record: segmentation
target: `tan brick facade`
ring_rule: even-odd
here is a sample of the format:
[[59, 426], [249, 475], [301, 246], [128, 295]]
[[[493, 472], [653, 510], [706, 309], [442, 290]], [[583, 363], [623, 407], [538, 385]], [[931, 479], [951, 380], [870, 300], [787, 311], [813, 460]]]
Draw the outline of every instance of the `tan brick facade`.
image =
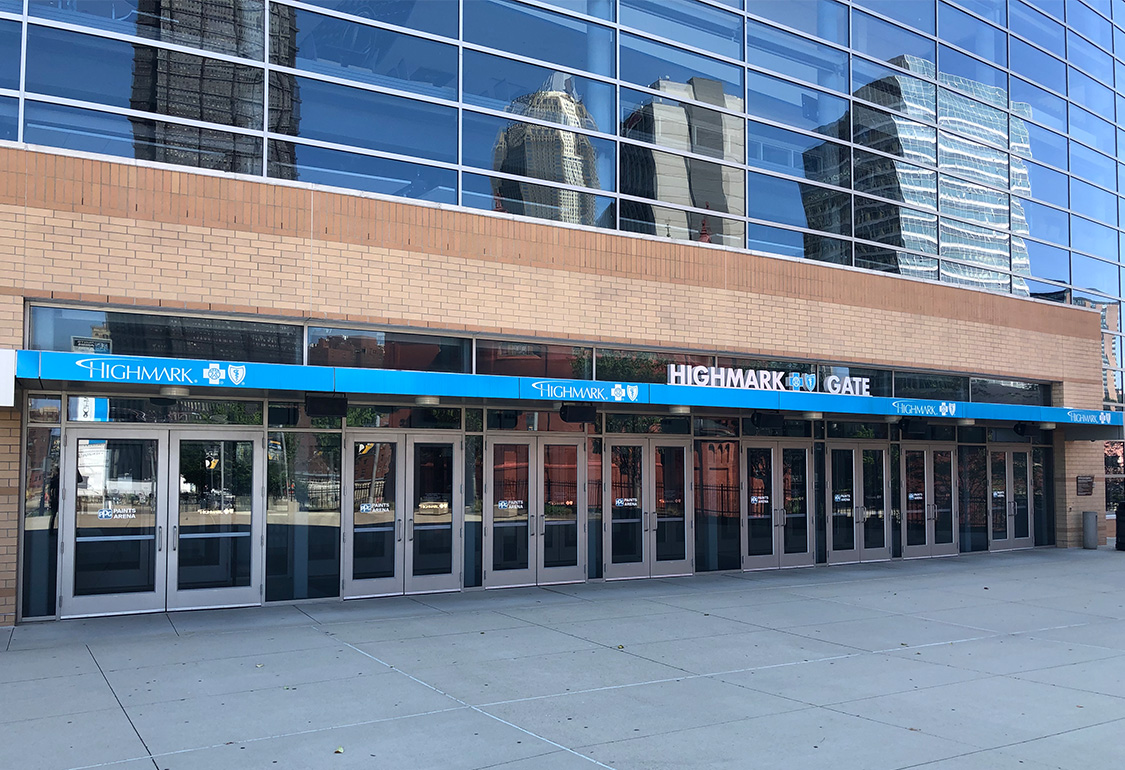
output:
[[[514, 335], [938, 370], [1052, 381], [1068, 406], [1100, 409], [1102, 395], [1099, 317], [1092, 311], [811, 263], [758, 256], [713, 247], [526, 222], [510, 218], [267, 183], [6, 148], [0, 150], [0, 346], [20, 347], [23, 339], [23, 302], [35, 300], [392, 325], [507, 336]], [[14, 603], [19, 420], [5, 411], [0, 473], [0, 623], [11, 619]], [[1061, 497], [1059, 543], [1073, 541], [1072, 504], [1103, 508], [1094, 498], [1070, 499], [1075, 466], [1101, 476], [1101, 449], [1071, 442], [1056, 460]]]

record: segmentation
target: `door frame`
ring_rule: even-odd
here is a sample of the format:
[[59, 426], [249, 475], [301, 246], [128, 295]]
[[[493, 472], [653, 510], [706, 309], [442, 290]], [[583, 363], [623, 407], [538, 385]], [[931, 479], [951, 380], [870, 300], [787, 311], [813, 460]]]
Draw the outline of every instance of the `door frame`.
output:
[[[991, 444], [987, 446], [988, 456], [988, 468], [987, 473], [989, 489], [988, 525], [989, 551], [1004, 551], [1030, 548], [1034, 547], [1033, 461], [1033, 447], [1029, 445], [1015, 445]], [[992, 473], [993, 453], [1001, 453], [1005, 455], [1005, 512], [1007, 520], [1006, 529], [1007, 537], [1000, 542], [993, 539], [993, 520], [994, 512], [992, 504], [994, 490], [992, 486]], [[1015, 495], [1017, 477], [1014, 459], [1016, 454], [1022, 454], [1026, 456], [1025, 475], [1025, 489], [1028, 524], [1028, 535], [1018, 539], [1015, 534], [1017, 501]]]
[[[825, 449], [825, 503], [826, 518], [825, 535], [827, 559], [828, 564], [856, 563], [862, 560], [861, 545], [860, 515], [863, 486], [862, 474], [860, 473], [862, 452], [860, 444], [853, 442], [827, 442]], [[851, 515], [852, 549], [835, 549], [834, 544], [834, 493], [833, 451], [844, 450], [851, 452]]]
[[[890, 451], [889, 444], [861, 444], [857, 444], [856, 464], [861, 504], [856, 519], [856, 539], [861, 562], [884, 561], [891, 559], [891, 533], [890, 528], [891, 510]], [[882, 460], [883, 512], [883, 547], [867, 547], [866, 542], [866, 523], [868, 516], [867, 498], [868, 490], [864, 474], [864, 452], [877, 451], [881, 453]]]
[[[210, 427], [207, 431], [174, 429], [169, 431], [168, 446], [167, 523], [167, 610], [180, 610], [249, 606], [259, 605], [264, 601], [265, 505], [265, 436], [261, 431], [245, 430], [217, 430]], [[209, 441], [249, 441], [253, 448], [251, 492], [250, 571], [250, 585], [236, 588], [179, 589], [177, 584], [179, 545], [179, 468], [180, 440]]]
[[[405, 532], [403, 577], [405, 594], [416, 594], [461, 591], [463, 586], [464, 532], [464, 434], [436, 433], [412, 433], [406, 435], [406, 464], [410, 471], [406, 473], [404, 517]], [[451, 446], [453, 467], [451, 511], [451, 572], [432, 575], [413, 575], [415, 522], [415, 449], [420, 444], [447, 444]]]
[[[348, 599], [404, 594], [405, 543], [406, 471], [407, 466], [406, 437], [404, 433], [373, 430], [354, 430], [345, 433], [343, 459], [343, 486], [341, 496], [342, 513], [341, 528], [341, 597]], [[396, 492], [394, 522], [395, 564], [393, 577], [354, 579], [355, 517], [356, 512], [355, 491], [355, 445], [363, 443], [387, 443], [395, 445], [395, 476]]]
[[[606, 580], [689, 575], [694, 573], [694, 442], [691, 436], [604, 436], [602, 460], [603, 488], [603, 575]], [[613, 449], [618, 446], [635, 446], [641, 449], [642, 492], [640, 525], [641, 529], [642, 557], [640, 561], [618, 564], [612, 563], [613, 487]], [[655, 453], [658, 446], [682, 448], [684, 453], [684, 505], [685, 547], [684, 559], [658, 561], [655, 557], [659, 523], [656, 508], [656, 490]]]
[[[152, 429], [119, 427], [110, 423], [102, 423], [97, 426], [67, 427], [63, 432], [63, 448], [61, 460], [59, 546], [57, 582], [58, 614], [60, 618], [75, 618], [114, 614], [133, 614], [165, 611], [167, 607], [168, 560], [167, 553], [168, 493], [161, 487], [169, 482], [169, 430], [166, 426]], [[75, 595], [75, 576], [78, 457], [78, 445], [83, 439], [112, 440], [151, 440], [156, 442], [155, 493], [153, 497], [155, 524], [154, 591], [91, 595]]]
[[[901, 531], [902, 553], [904, 559], [959, 555], [959, 533], [957, 447], [952, 443], [922, 443], [902, 442], [900, 452], [900, 463], [901, 497], [903, 504]], [[920, 545], [908, 545], [907, 533], [908, 519], [906, 512], [908, 500], [906, 463], [909, 452], [921, 452], [923, 456], [926, 542]], [[936, 474], [934, 467], [934, 452], [948, 452], [950, 456], [950, 482], [952, 534], [951, 542], [938, 544], [936, 540], [937, 503], [935, 502]]]
[[[740, 445], [740, 471], [743, 475], [741, 486], [740, 544], [741, 564], [744, 571], [812, 566], [815, 560], [814, 539], [814, 483], [812, 469], [812, 441], [743, 438]], [[769, 502], [772, 528], [772, 553], [752, 556], [748, 554], [750, 495], [748, 460], [749, 449], [770, 449], [771, 466], [770, 497]], [[787, 513], [784, 504], [776, 505], [779, 498], [783, 504], [784, 451], [794, 449], [803, 451], [805, 459], [805, 492], [806, 546], [805, 551], [787, 555], [784, 549], [784, 538]]]

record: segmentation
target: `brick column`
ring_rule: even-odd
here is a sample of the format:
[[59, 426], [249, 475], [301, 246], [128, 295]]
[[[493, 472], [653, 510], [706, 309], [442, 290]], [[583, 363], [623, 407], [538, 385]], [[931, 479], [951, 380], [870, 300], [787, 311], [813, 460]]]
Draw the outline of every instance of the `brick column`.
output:
[[[21, 410], [17, 408], [0, 408], [0, 626], [12, 626], [16, 620], [19, 526], [19, 497]], [[17, 401], [23, 397], [17, 391]]]

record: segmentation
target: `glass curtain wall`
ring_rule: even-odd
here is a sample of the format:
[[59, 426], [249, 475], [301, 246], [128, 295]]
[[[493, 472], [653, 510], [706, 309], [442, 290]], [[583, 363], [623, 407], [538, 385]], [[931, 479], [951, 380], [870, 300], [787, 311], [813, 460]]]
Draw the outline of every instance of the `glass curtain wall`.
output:
[[1125, 55], [1125, 3], [946, 0], [729, 0], [317, 0], [299, 5], [277, 0], [162, 1], [142, 7], [134, 0], [0, 0], [0, 139], [135, 159], [299, 181], [557, 221], [781, 254], [1090, 307], [1101, 312], [1105, 334], [1105, 401], [1122, 405], [1120, 214], [1125, 208]]

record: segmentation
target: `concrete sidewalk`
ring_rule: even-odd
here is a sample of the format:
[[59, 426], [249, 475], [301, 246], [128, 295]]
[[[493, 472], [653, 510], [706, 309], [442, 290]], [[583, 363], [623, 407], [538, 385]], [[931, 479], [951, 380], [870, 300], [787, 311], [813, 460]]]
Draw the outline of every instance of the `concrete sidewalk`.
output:
[[22, 626], [0, 632], [0, 765], [9, 768], [400, 768], [500, 768], [518, 770], [701, 768], [966, 769], [1119, 768], [1125, 766], [1125, 553], [1102, 550], [1048, 550], [776, 572], [706, 575], [686, 578], [98, 619]]

